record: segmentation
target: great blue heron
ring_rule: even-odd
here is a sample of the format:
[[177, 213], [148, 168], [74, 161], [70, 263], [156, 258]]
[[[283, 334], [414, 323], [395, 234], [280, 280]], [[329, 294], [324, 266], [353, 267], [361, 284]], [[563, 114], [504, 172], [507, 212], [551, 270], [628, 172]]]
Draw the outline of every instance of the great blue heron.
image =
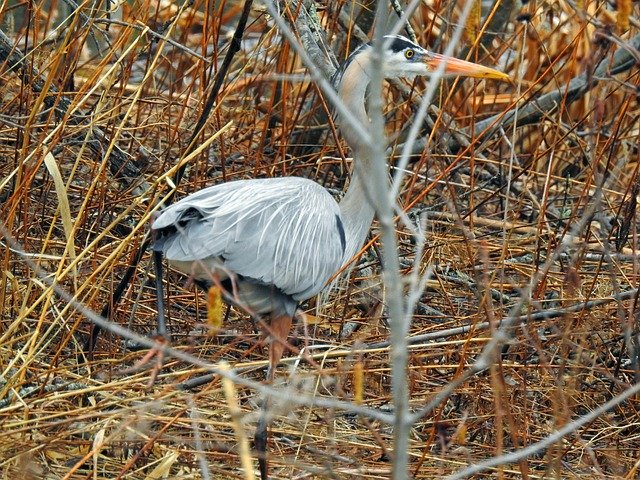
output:
[[[188, 275], [205, 288], [215, 283], [222, 286], [225, 300], [250, 312], [254, 316], [269, 319], [270, 351], [270, 373], [272, 374], [284, 351], [288, 332], [299, 303], [319, 293], [335, 273], [356, 254], [363, 244], [374, 217], [374, 209], [365, 196], [366, 168], [371, 161], [366, 147], [354, 129], [345, 127], [345, 122], [338, 116], [342, 134], [352, 149], [355, 166], [349, 186], [341, 202], [337, 203], [327, 190], [311, 180], [296, 177], [240, 180], [216, 185], [199, 191], [166, 208], [152, 224], [155, 255], [162, 254], [174, 268]], [[418, 75], [427, 75], [444, 62], [444, 76], [465, 76], [506, 80], [507, 75], [490, 68], [432, 53], [402, 36], [387, 36], [383, 64], [385, 78], [412, 78]], [[370, 124], [365, 102], [373, 49], [366, 43], [353, 52], [334, 76], [334, 85], [341, 100], [363, 126]]]

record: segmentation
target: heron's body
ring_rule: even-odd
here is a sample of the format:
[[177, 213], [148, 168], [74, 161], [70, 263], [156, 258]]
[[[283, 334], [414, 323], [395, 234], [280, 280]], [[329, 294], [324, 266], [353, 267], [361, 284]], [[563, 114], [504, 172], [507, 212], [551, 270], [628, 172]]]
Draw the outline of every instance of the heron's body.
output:
[[233, 303], [248, 307], [252, 313], [259, 315], [294, 315], [298, 303], [317, 294], [343, 263], [346, 245], [345, 232], [339, 205], [325, 189], [311, 180], [295, 177], [266, 179], [242, 180], [220, 184], [198, 191], [168, 208], [154, 221], [153, 228], [158, 234], [153, 248], [161, 251], [172, 266], [201, 282], [211, 283], [214, 275], [222, 282], [229, 280], [235, 283], [237, 295], [226, 297]]
[[[341, 131], [353, 151], [354, 167], [349, 187], [339, 205], [324, 188], [312, 181], [298, 177], [242, 180], [216, 185], [196, 192], [165, 209], [151, 226], [155, 236], [154, 250], [165, 257], [172, 266], [190, 276], [201, 285], [218, 282], [224, 286], [226, 300], [261, 318], [270, 318], [272, 328], [275, 320], [289, 324], [298, 304], [320, 292], [332, 276], [361, 249], [374, 217], [374, 209], [368, 196], [378, 192], [367, 192], [366, 175], [372, 160], [369, 142], [341, 116], [337, 116]], [[505, 79], [506, 75], [486, 67], [432, 53], [401, 36], [389, 36], [383, 63], [384, 77], [389, 78], [410, 78], [429, 73], [445, 62], [444, 75]], [[365, 97], [370, 80], [373, 49], [367, 43], [353, 52], [332, 78], [339, 97], [353, 116], [365, 129], [371, 124], [367, 114]]]

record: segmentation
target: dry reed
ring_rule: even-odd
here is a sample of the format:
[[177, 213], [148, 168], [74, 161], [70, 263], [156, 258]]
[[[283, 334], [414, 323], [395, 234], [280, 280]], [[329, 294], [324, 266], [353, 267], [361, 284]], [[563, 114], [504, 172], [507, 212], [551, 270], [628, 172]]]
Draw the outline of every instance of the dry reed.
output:
[[[415, 238], [403, 222], [398, 223], [402, 265], [432, 274], [414, 312], [412, 337], [467, 326], [464, 332], [410, 346], [410, 403], [417, 411], [472, 365], [504, 317], [533, 314], [513, 327], [510, 339], [488, 369], [461, 383], [447, 399], [413, 425], [410, 452], [413, 477], [428, 479], [449, 475], [481, 460], [533, 444], [638, 382], [640, 346], [635, 296], [552, 316], [532, 316], [635, 289], [639, 266], [637, 217], [640, 118], [638, 67], [590, 78], [598, 64], [609, 61], [615, 51], [627, 48], [640, 33], [637, 5], [627, 2], [619, 13], [605, 1], [529, 2], [520, 10], [503, 1], [484, 25], [476, 8], [458, 53], [513, 74], [513, 86], [471, 81], [447, 82], [424, 129], [425, 147], [413, 155], [399, 199], [414, 225], [423, 222], [428, 239], [424, 250], [416, 260]], [[240, 52], [235, 56], [198, 143], [210, 142], [185, 160], [184, 152], [243, 5], [239, 3], [196, 1], [186, 4], [140, 0], [104, 12], [83, 3], [72, 16], [73, 2], [2, 3], [0, 23], [15, 50], [4, 53], [0, 65], [0, 220], [32, 261], [83, 305], [100, 312], [141, 244], [160, 200], [168, 195], [178, 163], [186, 165], [186, 176], [177, 187], [179, 197], [210, 184], [234, 179], [296, 175], [312, 178], [337, 193], [345, 185], [348, 150], [330, 133], [328, 113], [305, 69], [260, 6], [254, 6]], [[246, 434], [252, 435], [259, 397], [255, 390], [216, 379], [192, 391], [177, 387], [205, 371], [184, 361], [168, 358], [151, 386], [149, 369], [135, 369], [144, 353], [128, 351], [117, 336], [104, 334], [90, 360], [81, 353], [90, 324], [84, 316], [43, 281], [7, 238], [3, 239], [0, 293], [0, 478], [106, 478], [147, 479], [246, 478]], [[376, 239], [355, 267], [347, 290], [333, 295], [317, 310], [313, 300], [307, 306], [309, 324], [298, 326], [290, 341], [311, 360], [281, 367], [279, 387], [290, 399], [302, 394], [346, 400], [384, 411], [390, 400], [388, 347], [383, 343], [388, 336]], [[282, 398], [273, 405], [274, 424], [269, 456], [274, 478], [389, 478], [391, 430], [385, 423], [338, 408], [299, 406]], [[638, 478], [640, 466], [640, 404], [635, 396], [528, 459], [488, 470], [487, 478]], [[224, 360], [248, 378], [261, 379], [267, 354], [246, 315], [232, 310], [217, 336], [208, 334], [205, 298], [176, 273], [167, 275], [172, 346], [213, 363]], [[142, 334], [152, 334], [156, 317], [152, 273], [145, 255], [109, 319]], [[486, 137], [473, 126], [479, 121], [527, 104], [585, 74], [593, 82], [579, 98], [564, 97], [534, 123]], [[330, 50], [341, 59], [371, 24], [365, 11], [341, 1], [315, 5]], [[440, 50], [456, 24], [460, 9], [451, 2], [425, 1], [410, 19], [421, 44]], [[397, 144], [424, 82], [389, 87], [388, 131]], [[25, 57], [12, 69], [10, 55]], [[286, 16], [298, 15], [293, 2]]]

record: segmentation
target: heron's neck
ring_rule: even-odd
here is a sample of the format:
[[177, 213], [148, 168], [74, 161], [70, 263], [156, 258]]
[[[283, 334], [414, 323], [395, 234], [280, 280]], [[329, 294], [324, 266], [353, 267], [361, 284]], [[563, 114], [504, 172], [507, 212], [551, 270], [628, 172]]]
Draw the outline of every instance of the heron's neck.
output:
[[351, 260], [358, 252], [362, 247], [372, 224], [375, 212], [373, 207], [366, 194], [366, 179], [363, 178], [363, 170], [360, 165], [355, 167], [352, 173], [349, 186], [342, 200], [339, 205], [344, 228], [346, 241], [345, 252], [343, 259], [344, 264]]
[[[370, 78], [368, 73], [371, 60], [369, 52], [365, 52], [352, 60], [346, 67], [336, 88], [338, 95], [350, 113], [350, 117], [356, 120], [361, 124], [365, 131], [370, 131], [369, 127], [371, 123], [366, 108], [366, 98], [367, 89], [370, 83]], [[367, 146], [356, 130], [350, 126], [351, 122], [345, 121], [344, 116], [338, 113], [337, 118], [341, 133], [344, 138], [352, 149], [354, 157], [362, 156], [366, 157], [366, 155], [360, 155], [362, 151], [368, 150]], [[367, 162], [367, 158], [354, 158], [362, 162]]]
[[[352, 150], [354, 165], [348, 189], [340, 204], [341, 215], [345, 231], [346, 243], [345, 254], [343, 263], [347, 262], [361, 249], [372, 224], [374, 216], [374, 209], [367, 197], [366, 190], [367, 181], [366, 176], [371, 163], [371, 158], [369, 146], [365, 144], [355, 130], [339, 116], [338, 118], [342, 134]], [[361, 55], [348, 65], [337, 88], [338, 94], [354, 117], [362, 124], [365, 130], [369, 131], [370, 121], [365, 106], [365, 97], [367, 88], [369, 84], [369, 77], [366, 72], [369, 64], [369, 57]]]

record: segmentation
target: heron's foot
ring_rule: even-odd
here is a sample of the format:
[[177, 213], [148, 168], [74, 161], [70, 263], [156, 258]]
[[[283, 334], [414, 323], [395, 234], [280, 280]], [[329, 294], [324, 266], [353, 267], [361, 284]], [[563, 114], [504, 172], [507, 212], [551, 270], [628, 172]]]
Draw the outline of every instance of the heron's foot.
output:
[[[169, 345], [170, 341], [166, 337], [166, 335], [157, 335], [154, 337], [155, 343], [144, 356], [132, 366], [122, 371], [122, 373], [127, 374], [138, 372], [142, 370], [150, 368], [151, 372], [150, 378], [146, 388], [151, 388], [156, 380], [157, 376], [163, 367], [164, 355], [164, 347]], [[136, 345], [140, 348], [140, 343]]]
[[[126, 350], [133, 351], [138, 351], [145, 350], [151, 348], [145, 343], [141, 343], [134, 340], [126, 339], [122, 343], [122, 344]], [[160, 334], [156, 332], [151, 335], [151, 338], [160, 342], [167, 345], [171, 343], [171, 337], [168, 333]]]

